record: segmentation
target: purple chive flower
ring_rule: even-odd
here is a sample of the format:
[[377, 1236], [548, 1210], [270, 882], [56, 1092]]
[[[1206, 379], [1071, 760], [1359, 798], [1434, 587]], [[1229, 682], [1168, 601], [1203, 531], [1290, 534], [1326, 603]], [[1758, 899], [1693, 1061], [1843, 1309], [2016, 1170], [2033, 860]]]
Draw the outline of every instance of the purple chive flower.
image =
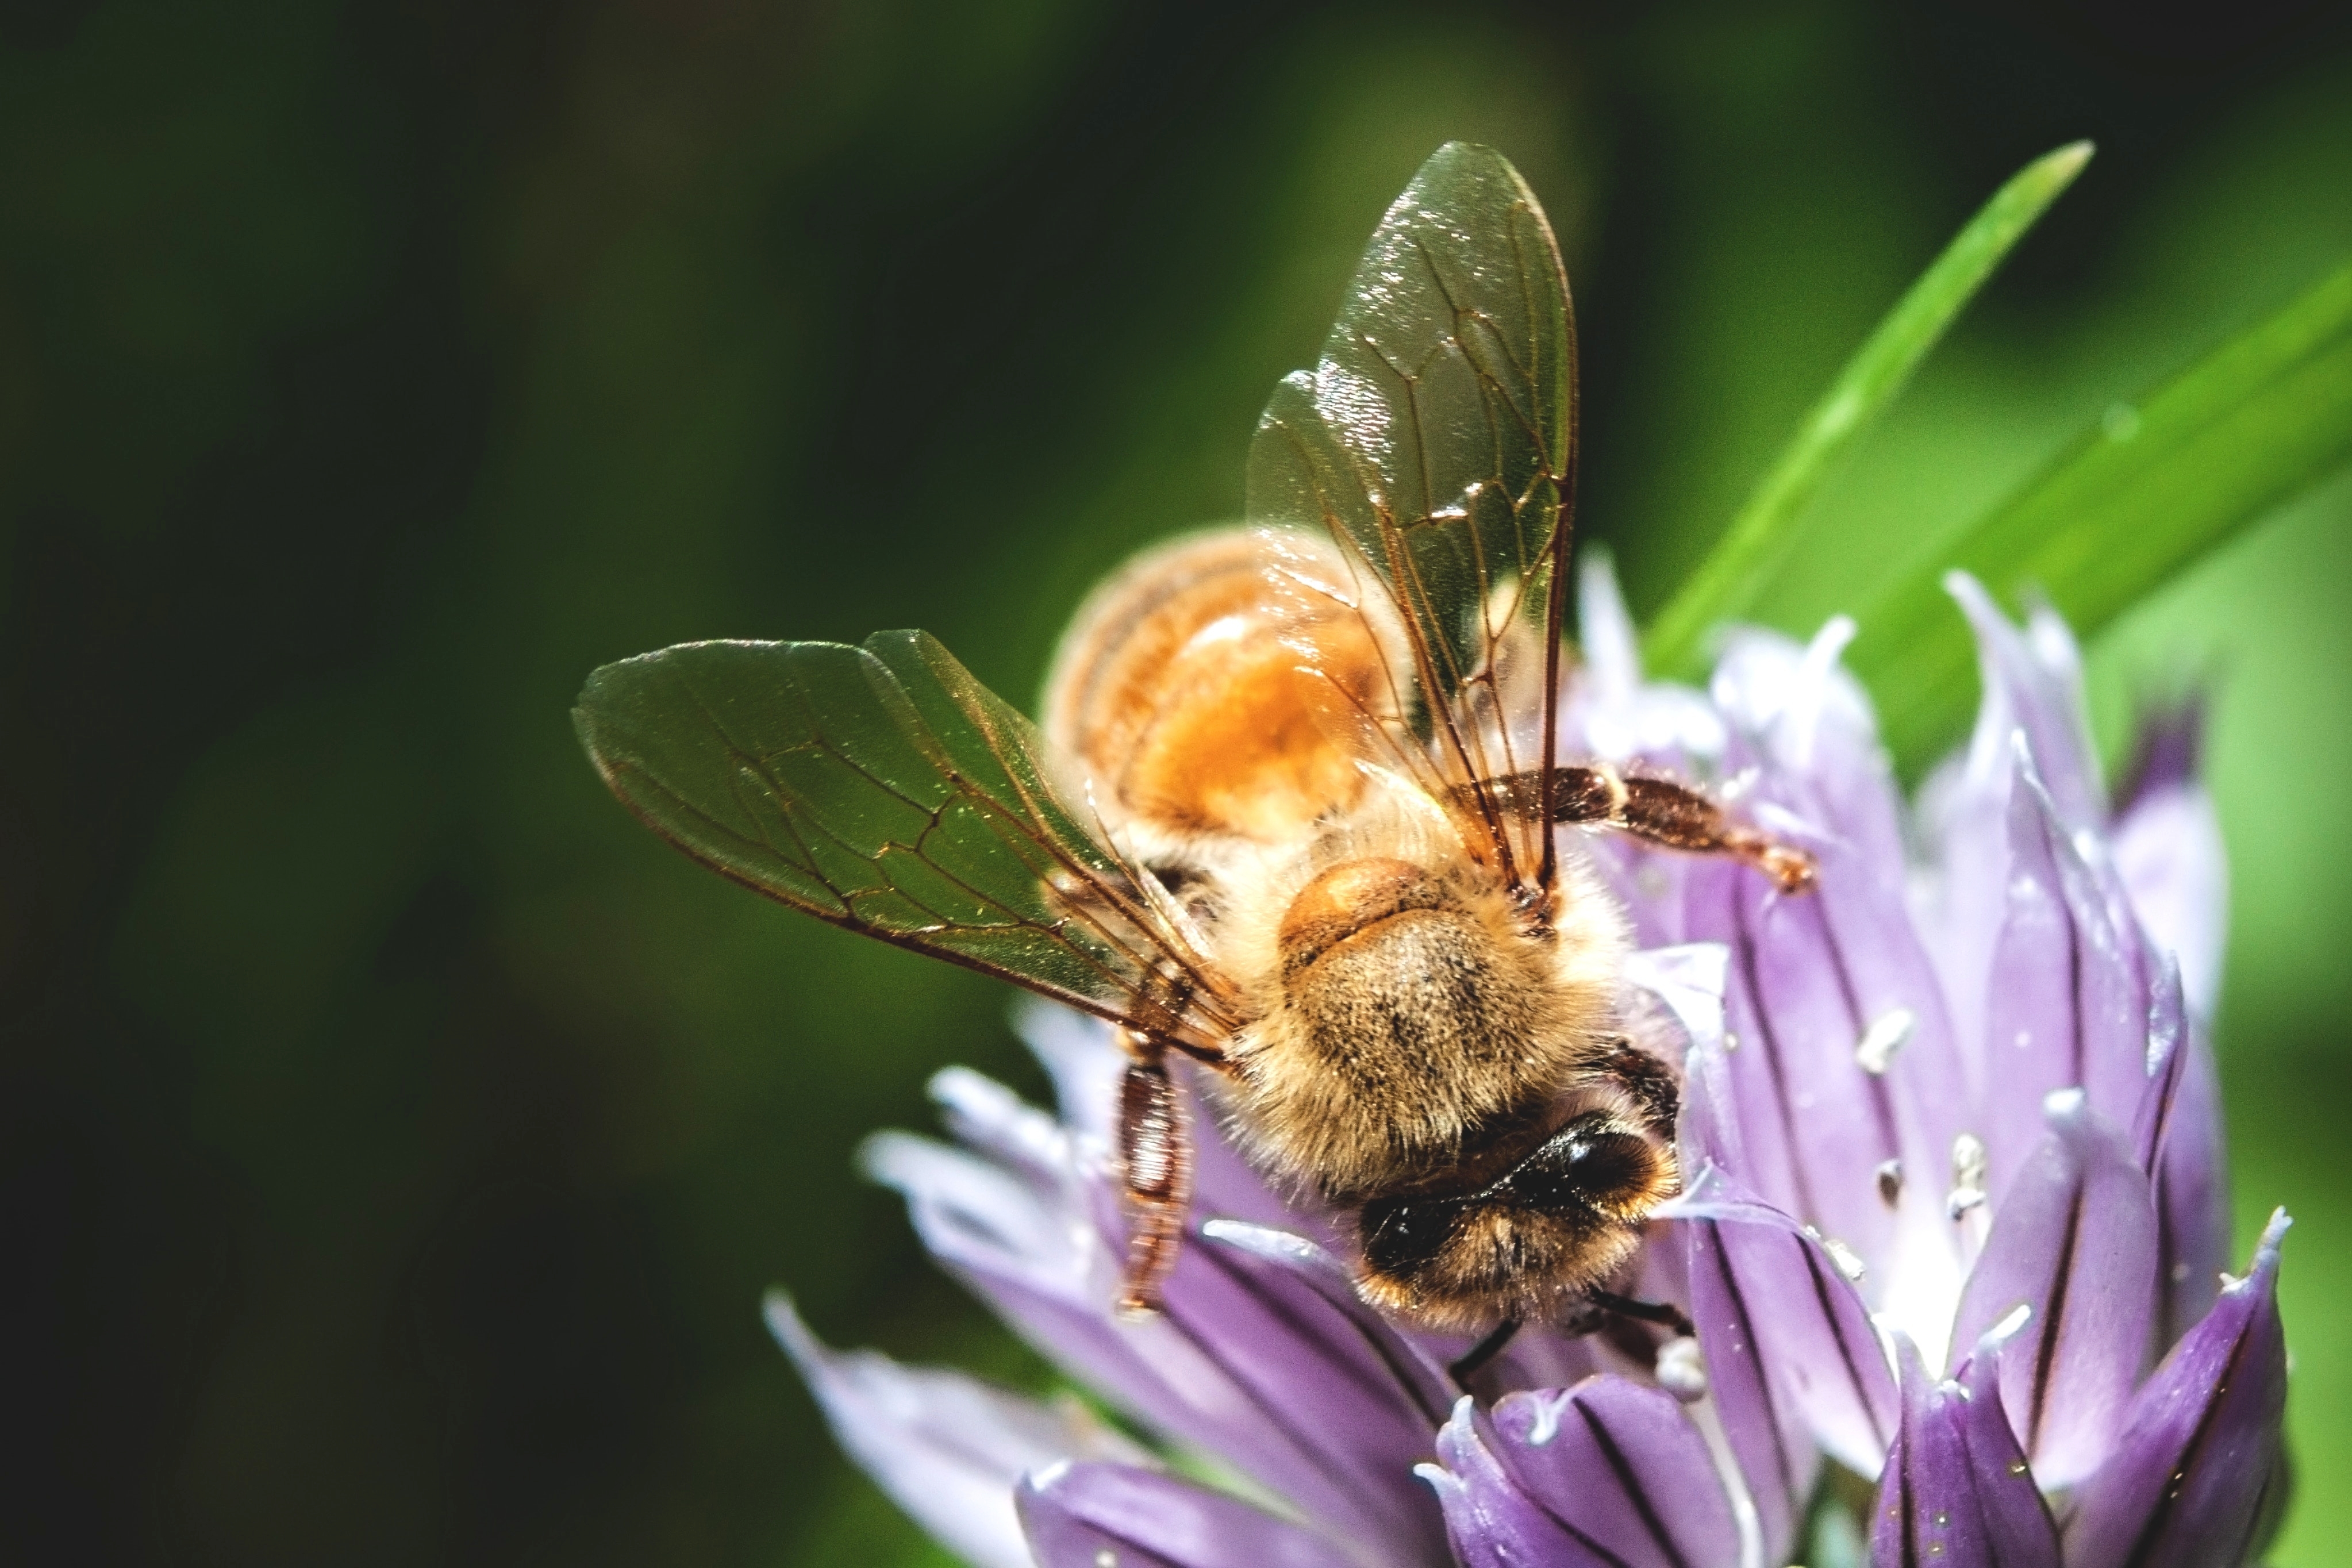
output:
[[1830, 1462], [1877, 1487], [1871, 1516], [1853, 1524], [1881, 1568], [2199, 1568], [2246, 1561], [2279, 1502], [2285, 1356], [2273, 1289], [2285, 1217], [2273, 1218], [2245, 1279], [2228, 1279], [2221, 1119], [2209, 1038], [2223, 933], [2224, 862], [2211, 809], [2194, 774], [2194, 714], [2174, 715], [2151, 734], [2126, 799], [2110, 803], [2086, 734], [2075, 646], [2050, 611], [2012, 626], [1969, 578], [1948, 584], [1977, 633], [1986, 691], [1973, 739], [1906, 807], [1878, 744], [1866, 697], [1837, 662], [1853, 626], [1839, 619], [1805, 645], [1756, 630], [1730, 637], [1708, 692], [1646, 683], [1605, 564], [1583, 576], [1584, 656], [1564, 723], [1568, 751], [1703, 780], [1821, 861], [1818, 891], [1789, 899], [1753, 871], [1597, 836], [1591, 847], [1633, 918], [1641, 950], [1627, 966], [1627, 1007], [1683, 1050], [1685, 1194], [1651, 1229], [1641, 1291], [1685, 1306], [1697, 1334], [1639, 1357], [1610, 1339], [1525, 1331], [1463, 1398], [1443, 1370], [1464, 1344], [1390, 1323], [1358, 1300], [1328, 1230], [1269, 1191], [1201, 1117], [1193, 1230], [1158, 1319], [1122, 1322], [1111, 1311], [1123, 1236], [1110, 1170], [1111, 1099], [1121, 1058], [1096, 1025], [1036, 1004], [1019, 1021], [1056, 1084], [1058, 1118], [961, 1068], [932, 1081], [956, 1146], [887, 1132], [867, 1145], [868, 1173], [901, 1192], [930, 1252], [1043, 1353], [1159, 1442], [1148, 1449], [1088, 1413], [817, 1343], [780, 1297], [770, 1318], [852, 1457], [940, 1540], [982, 1567], [1432, 1568], [1765, 1568], [1789, 1561]]

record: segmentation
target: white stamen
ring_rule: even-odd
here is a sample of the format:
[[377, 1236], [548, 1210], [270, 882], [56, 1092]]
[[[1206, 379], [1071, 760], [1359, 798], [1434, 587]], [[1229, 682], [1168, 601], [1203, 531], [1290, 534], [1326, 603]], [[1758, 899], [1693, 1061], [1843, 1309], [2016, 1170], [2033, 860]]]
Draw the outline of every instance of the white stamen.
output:
[[1982, 1141], [1975, 1134], [1964, 1131], [1955, 1138], [1952, 1148], [1952, 1186], [1947, 1200], [1948, 1215], [1955, 1222], [1986, 1202], [1985, 1184], [1988, 1173], [1988, 1152]]
[[1709, 1386], [1698, 1342], [1690, 1336], [1677, 1336], [1660, 1346], [1655, 1365], [1655, 1376], [1659, 1385], [1682, 1403], [1694, 1404], [1706, 1397]]
[[1882, 1015], [1871, 1024], [1855, 1047], [1855, 1059], [1864, 1071], [1874, 1076], [1885, 1074], [1895, 1052], [1908, 1041], [1916, 1030], [1916, 1017], [1910, 1009], [1898, 1006]]
[[1834, 1237], [1822, 1237], [1822, 1244], [1834, 1265], [1849, 1283], [1860, 1283], [1866, 1271], [1864, 1262], [1848, 1245]]

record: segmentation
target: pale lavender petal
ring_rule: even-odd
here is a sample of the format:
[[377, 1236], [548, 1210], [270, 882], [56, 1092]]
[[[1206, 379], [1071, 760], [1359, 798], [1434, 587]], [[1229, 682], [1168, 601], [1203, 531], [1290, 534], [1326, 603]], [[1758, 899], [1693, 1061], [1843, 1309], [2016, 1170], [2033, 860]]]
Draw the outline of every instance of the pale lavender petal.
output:
[[1778, 1389], [1757, 1315], [1769, 1302], [1751, 1299], [1711, 1226], [1677, 1225], [1692, 1263], [1689, 1310], [1697, 1325], [1709, 1400], [1727, 1447], [1745, 1481], [1768, 1562], [1783, 1562], [1820, 1471], [1820, 1458], [1802, 1410]]
[[1119, 1087], [1127, 1062], [1103, 1022], [1043, 998], [1024, 995], [1011, 1008], [1013, 1027], [1053, 1080], [1061, 1121], [1080, 1135], [1109, 1147]]
[[2274, 1297], [2280, 1242], [2288, 1223], [2282, 1210], [2264, 1231], [2250, 1277], [2229, 1284], [2211, 1313], [2187, 1333], [2135, 1397], [2114, 1455], [2080, 1489], [2066, 1531], [2068, 1568], [2228, 1568], [2245, 1560], [2262, 1519], [2263, 1495], [2279, 1458], [2280, 1426], [2286, 1390], [2285, 1348]]
[[2079, 661], [2063, 626], [2042, 612], [2022, 631], [2010, 625], [1974, 579], [1955, 572], [1945, 579], [1976, 636], [1983, 690], [1975, 728], [1966, 751], [1933, 771], [1919, 793], [1916, 817], [1928, 855], [1914, 881], [1913, 902], [1927, 945], [1945, 982], [1955, 1033], [1973, 1082], [1980, 1090], [1995, 1068], [1978, 1059], [1986, 1047], [1985, 1016], [1995, 943], [2007, 914], [2011, 812], [2019, 735], [2048, 781], [2066, 828], [2096, 826], [2105, 816], [2081, 699]]
[[1633, 623], [1605, 551], [1587, 549], [1578, 576], [1579, 634], [1582, 664], [1564, 700], [1561, 728], [1564, 756], [1570, 760], [1595, 758], [1618, 762], [1643, 759], [1658, 765], [1714, 757], [1724, 749], [1724, 725], [1702, 693], [1676, 684], [1643, 682]]
[[1986, 1189], [1998, 1208], [2008, 1184], [2042, 1139], [2042, 1099], [2054, 1090], [2080, 1087], [2087, 1091], [2092, 1108], [2117, 1126], [2132, 1125], [2148, 1081], [2148, 1005], [2141, 983], [2136, 931], [2117, 927], [2104, 892], [2030, 765], [2021, 758], [2010, 816], [2011, 862], [2006, 917], [1996, 951], [1983, 1052], [1987, 1073], [1983, 1125], [1975, 1130], [1987, 1146], [1990, 1178]]
[[2159, 1226], [2159, 1276], [2162, 1307], [2158, 1347], [2174, 1342], [2213, 1307], [2230, 1246], [2231, 1206], [2220, 1088], [2211, 1049], [2200, 1027], [2192, 1025], [2183, 1049], [2185, 1060], [2159, 1148], [2153, 1185]]
[[1057, 1410], [950, 1370], [906, 1366], [871, 1351], [837, 1352], [820, 1343], [800, 1321], [789, 1298], [778, 1291], [768, 1298], [765, 1309], [769, 1328], [797, 1366], [845, 1451], [910, 1516], [945, 1546], [982, 1568], [1028, 1568], [1030, 1558], [1013, 1507], [1013, 1488], [1024, 1474], [1077, 1457], [1147, 1464], [1150, 1456], [1076, 1405]]
[[1349, 1292], [1334, 1293], [1300, 1247], [1280, 1260], [1230, 1244], [1235, 1232], [1261, 1239], [1266, 1233], [1221, 1226], [1225, 1243], [1197, 1237], [1185, 1247], [1166, 1290], [1165, 1324], [1250, 1405], [1251, 1441], [1242, 1448], [1226, 1429], [1189, 1436], [1218, 1448], [1246, 1473], [1283, 1492], [1311, 1516], [1390, 1560], [1418, 1562], [1443, 1556], [1444, 1527], [1428, 1494], [1408, 1484], [1415, 1463], [1427, 1458], [1446, 1408], [1431, 1370]]
[[1977, 638], [1984, 695], [1971, 749], [2008, 748], [2011, 731], [2022, 731], [2039, 772], [2068, 830], [2102, 826], [2106, 818], [2105, 794], [2087, 721], [2079, 654], [2063, 621], [2043, 605], [2030, 613], [2024, 628], [2012, 626], [1979, 582], [1965, 573], [1952, 572], [1944, 584], [1967, 616]]
[[868, 1171], [905, 1194], [917, 1231], [938, 1261], [990, 1304], [1036, 1350], [1151, 1426], [1219, 1455], [1316, 1517], [1414, 1562], [1443, 1538], [1435, 1510], [1406, 1479], [1444, 1415], [1443, 1399], [1425, 1400], [1426, 1387], [1406, 1383], [1345, 1311], [1286, 1269], [1192, 1237], [1167, 1286], [1165, 1314], [1132, 1323], [1114, 1320], [1116, 1202], [1102, 1180], [1073, 1172], [1070, 1193], [1050, 1195], [975, 1156], [898, 1133], [869, 1141]]
[[2050, 1131], [2002, 1199], [1985, 1247], [1969, 1279], [1956, 1322], [1958, 1342], [1972, 1342], [2022, 1305], [2032, 1313], [2024, 1331], [2002, 1355], [2001, 1387], [2011, 1422], [2043, 1488], [2073, 1486], [2105, 1459], [2146, 1361], [2153, 1320], [2158, 1240], [2155, 1212], [2127, 1139], [2091, 1110], [2079, 1090], [2053, 1093], [2046, 1109]]
[[1024, 1479], [1013, 1498], [1038, 1568], [1355, 1568], [1356, 1560], [1328, 1538], [1229, 1497], [1155, 1470], [1104, 1463], [1071, 1463], [1049, 1467]]
[[2149, 1029], [2150, 1077], [2132, 1132], [2136, 1163], [2149, 1174], [2158, 1228], [2157, 1348], [2167, 1349], [2210, 1308], [2217, 1295], [2219, 1272], [2227, 1258], [2230, 1219], [2221, 1110], [2214, 1064], [2201, 1028], [2188, 1017], [2179, 967], [2168, 960], [2152, 990]]
[[1730, 1500], [1717, 1479], [1706, 1442], [1680, 1405], [1666, 1393], [1623, 1377], [1602, 1375], [1569, 1388], [1507, 1394], [1482, 1420], [1480, 1435], [1523, 1494], [1566, 1530], [1607, 1553], [1601, 1560], [1631, 1568], [1731, 1568], [1738, 1560], [1739, 1536]]
[[1723, 1054], [1702, 1064], [1724, 1077], [1723, 1093], [1701, 1090], [1706, 1114], [1736, 1121], [1736, 1133], [1718, 1137], [1724, 1162], [1746, 1186], [1843, 1244], [1884, 1279], [1896, 1254], [1902, 1188], [1890, 1204], [1882, 1172], [1907, 1173], [1916, 1203], [1932, 1204], [1941, 1192], [1937, 1177], [1967, 1104], [1937, 979], [1910, 930], [1900, 891], [1847, 844], [1815, 843], [1822, 875], [1815, 893], [1791, 899], [1744, 867], [1695, 867], [1683, 880], [1691, 900], [1682, 935], [1724, 942], [1729, 956]]
[[2200, 1018], [2211, 1019], [2217, 1005], [2228, 920], [2228, 860], [2211, 798], [2199, 784], [2186, 782], [2161, 785], [2135, 799], [2115, 827], [2111, 857], [2134, 910], [2158, 948], [2178, 957], [2190, 1010]]
[[[1665, 1214], [1686, 1223], [1691, 1310], [1727, 1427], [1762, 1508], [1764, 1495], [1803, 1479], [1787, 1437], [1793, 1425], [1861, 1475], [1875, 1476], [1899, 1414], [1895, 1381], [1867, 1311], [1832, 1253], [1787, 1215], [1755, 1199], [1716, 1171], [1706, 1171]], [[1751, 1356], [1761, 1362], [1768, 1382], [1759, 1394], [1744, 1364]]]
[[2036, 1563], [2045, 1540], [2053, 1563], [2061, 1557], [2053, 1518], [2016, 1437], [2000, 1390], [2000, 1359], [2011, 1344], [2031, 1341], [2021, 1331], [2031, 1324], [2011, 1318], [1979, 1340], [1969, 1363], [1960, 1370], [1958, 1379], [1969, 1404], [1959, 1423], [1976, 1482], [1976, 1496], [1990, 1540], [2024, 1563]]
[[1449, 1403], [1455, 1395], [1444, 1366], [1360, 1300], [1345, 1266], [1320, 1244], [1297, 1233], [1232, 1220], [1211, 1220], [1200, 1226], [1200, 1237], [1205, 1244], [1225, 1247], [1271, 1267], [1302, 1287], [1334, 1314], [1329, 1339], [1358, 1345], [1388, 1373], [1391, 1383], [1380, 1385], [1382, 1403], [1394, 1404], [1400, 1390], [1412, 1409], [1412, 1420], [1432, 1429], [1443, 1420]]
[[[1561, 1496], [1546, 1481], [1540, 1492], [1530, 1489], [1496, 1452], [1517, 1456], [1525, 1447], [1495, 1431], [1465, 1396], [1437, 1437], [1439, 1463], [1420, 1468], [1442, 1504], [1454, 1554], [1463, 1568], [1732, 1568], [1737, 1555], [1674, 1556], [1685, 1538], [1663, 1518], [1664, 1500], [1651, 1489], [1671, 1488], [1670, 1477], [1634, 1472], [1628, 1480], [1605, 1468], [1578, 1479], [1580, 1483]], [[1690, 1482], [1709, 1488], [1715, 1485], [1703, 1446], [1693, 1461], [1701, 1467]], [[1652, 1532], [1640, 1516], [1644, 1503], [1660, 1526]], [[1711, 1534], [1698, 1540], [1710, 1548], [1717, 1543]], [[1623, 1489], [1630, 1484], [1641, 1502]]]
[[1968, 1387], [1933, 1378], [1906, 1336], [1896, 1337], [1904, 1403], [1901, 1430], [1885, 1468], [1874, 1510], [1871, 1557], [1874, 1568], [2059, 1568], [2058, 1533], [2010, 1430], [1993, 1376]]

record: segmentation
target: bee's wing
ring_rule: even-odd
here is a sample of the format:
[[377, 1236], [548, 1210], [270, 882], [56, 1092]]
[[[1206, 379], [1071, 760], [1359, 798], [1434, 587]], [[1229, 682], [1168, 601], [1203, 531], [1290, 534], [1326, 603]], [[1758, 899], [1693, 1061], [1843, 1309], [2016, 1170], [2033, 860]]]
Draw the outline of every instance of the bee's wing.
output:
[[1552, 766], [1570, 499], [1575, 454], [1575, 343], [1566, 279], [1549, 222], [1517, 171], [1494, 150], [1455, 142], [1436, 152], [1387, 213], [1366, 250], [1317, 367], [1286, 377], [1265, 411], [1249, 460], [1248, 512], [1255, 524], [1328, 532], [1347, 562], [1349, 583], [1325, 584], [1300, 572], [1301, 588], [1356, 604], [1389, 652], [1391, 688], [1370, 708], [1352, 698], [1328, 705], [1356, 710], [1364, 737], [1418, 776], [1436, 798], [1471, 802], [1476, 827], [1515, 882], [1551, 882], [1549, 786], [1517, 805], [1484, 784], [1522, 773], [1548, 780]]
[[1039, 993], [1159, 1035], [1212, 1046], [1227, 1026], [1222, 983], [1185, 944], [1112, 853], [1098, 844], [1045, 783], [1035, 730], [922, 631], [877, 633], [862, 648], [826, 643], [718, 641], [683, 645], [597, 668], [574, 708], [575, 727], [606, 784], [640, 819], [692, 858], [761, 893], [834, 923], [1005, 978]]

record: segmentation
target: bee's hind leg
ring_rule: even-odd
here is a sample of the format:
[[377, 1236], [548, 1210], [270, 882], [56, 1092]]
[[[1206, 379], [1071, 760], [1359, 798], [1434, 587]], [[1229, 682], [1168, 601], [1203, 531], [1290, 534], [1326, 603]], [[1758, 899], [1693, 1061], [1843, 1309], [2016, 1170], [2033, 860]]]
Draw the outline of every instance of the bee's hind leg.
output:
[[1605, 1315], [1666, 1328], [1678, 1337], [1696, 1337], [1696, 1326], [1682, 1310], [1671, 1303], [1643, 1301], [1602, 1289], [1587, 1289], [1586, 1299]]
[[1519, 1319], [1507, 1317], [1496, 1328], [1482, 1338], [1463, 1355], [1449, 1364], [1448, 1371], [1455, 1384], [1465, 1394], [1472, 1392], [1469, 1380], [1501, 1352], [1523, 1325]]
[[1650, 843], [1689, 852], [1728, 855], [1758, 868], [1790, 894], [1809, 891], [1815, 882], [1816, 868], [1812, 856], [1731, 818], [1715, 800], [1702, 792], [1667, 779], [1621, 775], [1607, 766], [1562, 767], [1556, 773], [1552, 816], [1559, 823], [1615, 826]]
[[1160, 1310], [1161, 1287], [1177, 1260], [1191, 1195], [1192, 1159], [1189, 1118], [1181, 1092], [1168, 1070], [1168, 1046], [1160, 1040], [1121, 1029], [1118, 1037], [1130, 1057], [1119, 1094], [1117, 1133], [1121, 1182], [1130, 1231], [1119, 1310], [1132, 1316]]

